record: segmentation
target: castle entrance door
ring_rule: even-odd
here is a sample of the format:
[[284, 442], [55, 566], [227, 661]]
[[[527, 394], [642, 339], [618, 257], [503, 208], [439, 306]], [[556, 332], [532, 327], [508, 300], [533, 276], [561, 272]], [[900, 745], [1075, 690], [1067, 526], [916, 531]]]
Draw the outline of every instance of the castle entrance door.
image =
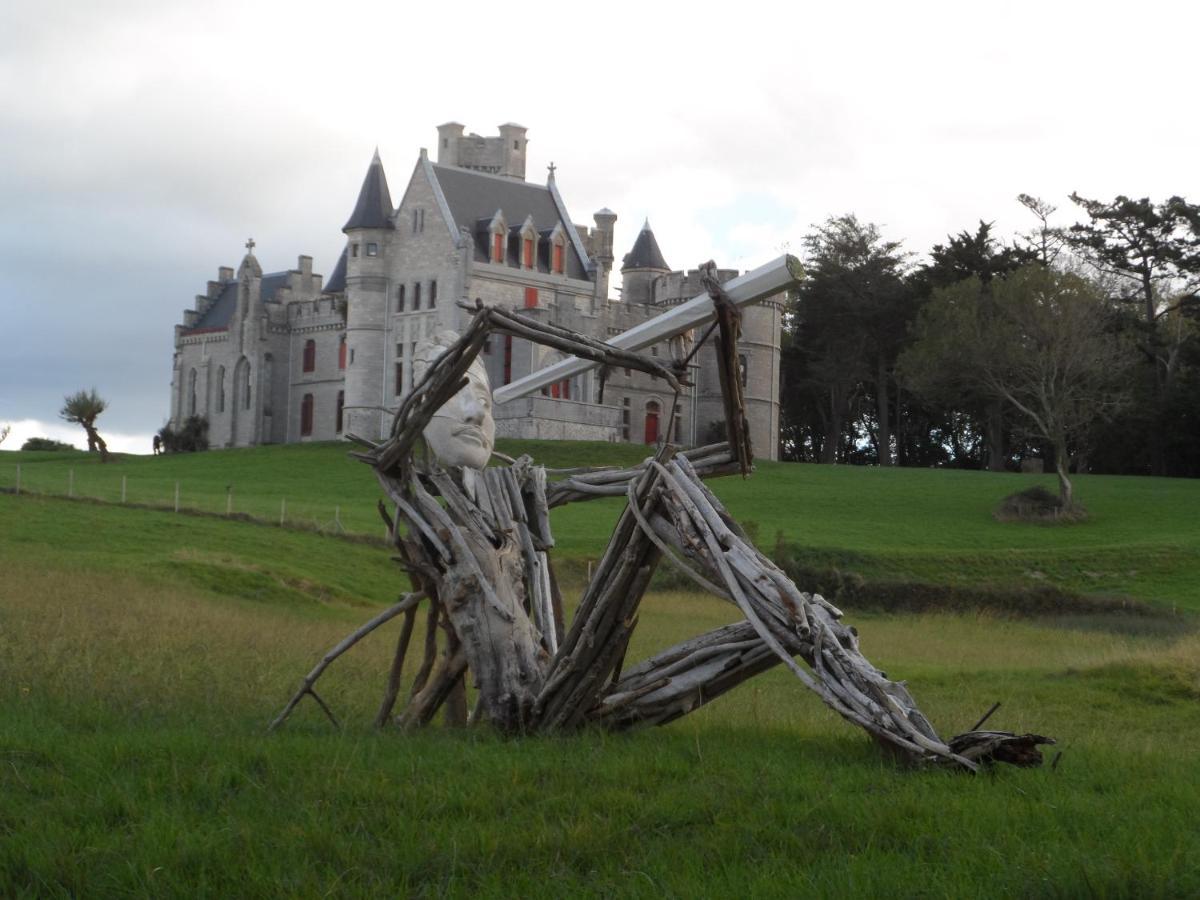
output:
[[644, 440], [644, 444], [657, 444], [659, 437], [659, 429], [660, 407], [656, 401], [649, 401], [646, 405]]

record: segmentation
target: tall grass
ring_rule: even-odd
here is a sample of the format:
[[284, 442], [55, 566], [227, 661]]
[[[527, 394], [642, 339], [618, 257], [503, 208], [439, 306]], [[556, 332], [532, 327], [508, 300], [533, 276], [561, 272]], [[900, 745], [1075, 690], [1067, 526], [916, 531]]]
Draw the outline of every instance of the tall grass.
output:
[[[1165, 639], [1050, 628], [984, 616], [870, 617], [860, 622], [868, 652], [896, 677], [905, 677], [930, 716], [946, 733], [968, 726], [993, 699], [1005, 701], [995, 724], [1052, 732], [1066, 753], [1057, 769], [997, 772], [980, 778], [899, 769], [778, 669], [668, 728], [615, 737], [596, 732], [561, 738], [501, 740], [486, 732], [374, 733], [367, 725], [378, 699], [395, 629], [367, 640], [332, 668], [320, 688], [347, 726], [335, 732], [309, 702], [278, 735], [262, 729], [315, 658], [363, 616], [362, 611], [330, 605], [322, 618], [303, 614], [304, 604], [255, 603], [185, 582], [172, 587], [127, 573], [55, 566], [40, 558], [5, 561], [0, 631], [0, 896], [92, 895], [215, 896], [341, 895], [440, 896], [1189, 896], [1200, 890], [1200, 849], [1193, 823], [1200, 796], [1193, 749], [1200, 732], [1199, 644], [1194, 636]], [[659, 593], [648, 597], [632, 656], [732, 617], [727, 607], [685, 594]]]

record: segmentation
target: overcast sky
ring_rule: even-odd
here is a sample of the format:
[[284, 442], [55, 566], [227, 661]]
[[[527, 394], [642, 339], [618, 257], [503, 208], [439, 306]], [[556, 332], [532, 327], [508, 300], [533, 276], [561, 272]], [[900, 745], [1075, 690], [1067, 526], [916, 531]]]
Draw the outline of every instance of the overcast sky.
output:
[[541, 181], [551, 160], [572, 218], [584, 224], [603, 205], [616, 210], [618, 260], [648, 216], [668, 263], [682, 269], [710, 259], [745, 270], [799, 245], [812, 224], [847, 211], [874, 222], [916, 254], [985, 218], [1004, 237], [1031, 224], [1014, 197], [1024, 191], [1057, 203], [1061, 221], [1075, 221], [1067, 194], [1198, 197], [1194, 54], [1197, 15], [1186, 4], [1022, 3], [592, 3], [309, 3], [6, 0], [0, 10], [0, 421], [18, 423], [8, 449], [30, 432], [78, 437], [55, 417], [65, 394], [94, 385], [111, 405], [99, 423], [115, 449], [143, 452], [168, 413], [173, 327], [220, 265], [236, 266], [250, 235], [265, 271], [290, 268], [304, 252], [328, 275], [344, 240], [340, 230], [377, 144], [397, 201], [423, 145], [436, 155], [436, 125], [452, 119], [485, 136], [509, 120], [529, 128], [528, 179]]

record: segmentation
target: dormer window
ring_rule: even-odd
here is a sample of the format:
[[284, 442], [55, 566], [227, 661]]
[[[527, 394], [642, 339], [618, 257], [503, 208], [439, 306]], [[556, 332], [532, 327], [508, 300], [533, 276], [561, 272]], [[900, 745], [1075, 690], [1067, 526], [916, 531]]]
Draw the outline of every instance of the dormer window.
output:
[[374, 257], [378, 256], [378, 244], [374, 242], [368, 242], [366, 245], [366, 257]]
[[531, 215], [527, 216], [520, 229], [520, 264], [523, 269], [532, 270], [537, 267], [537, 249], [539, 236]]
[[488, 224], [487, 229], [490, 236], [489, 245], [489, 261], [494, 264], [507, 264], [508, 236], [509, 232], [507, 224], [501, 211], [498, 208]]
[[565, 274], [565, 256], [566, 236], [561, 221], [554, 229], [550, 236], [550, 269], [553, 274]]

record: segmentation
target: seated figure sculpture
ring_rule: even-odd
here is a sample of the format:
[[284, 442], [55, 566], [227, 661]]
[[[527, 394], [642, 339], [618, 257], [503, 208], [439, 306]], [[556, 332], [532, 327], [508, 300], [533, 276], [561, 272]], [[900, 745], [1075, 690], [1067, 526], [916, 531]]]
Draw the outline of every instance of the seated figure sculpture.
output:
[[[678, 379], [659, 360], [613, 349], [567, 331], [479, 304], [470, 328], [461, 336], [444, 331], [419, 344], [414, 361], [416, 386], [395, 417], [391, 438], [379, 444], [358, 439], [395, 512], [382, 511], [415, 591], [331, 650], [273, 724], [285, 718], [333, 658], [379, 624], [400, 613], [406, 617], [376, 724], [423, 725], [444, 707], [448, 721], [466, 721], [466, 680], [478, 691], [471, 721], [486, 721], [505, 733], [527, 733], [592, 726], [614, 729], [673, 721], [774, 665], [784, 664], [833, 710], [906, 759], [974, 770], [991, 759], [1037, 765], [1044, 737], [975, 730], [943, 742], [904, 687], [873, 667], [859, 651], [856, 631], [841, 622], [842, 613], [818, 595], [802, 591], [752, 543], [703, 482], [703, 477], [749, 470], [734, 441], [684, 451], [666, 443], [638, 467], [549, 472], [526, 457], [491, 466], [495, 429], [486, 372], [477, 357], [489, 333], [509, 333], [604, 363], [638, 368], [679, 388]], [[742, 620], [683, 642], [627, 669], [624, 659], [641, 600], [657, 565], [664, 560], [741, 612]], [[552, 507], [607, 496], [623, 496], [628, 500], [567, 628], [562, 600], [548, 556], [554, 543], [548, 514]], [[429, 598], [424, 656], [403, 709], [393, 717], [418, 602]], [[738, 385], [735, 371], [723, 374], [722, 384]], [[736, 350], [736, 331], [723, 337]], [[728, 409], [741, 406], [737, 388]], [[718, 356], [736, 361], [736, 351]]]

